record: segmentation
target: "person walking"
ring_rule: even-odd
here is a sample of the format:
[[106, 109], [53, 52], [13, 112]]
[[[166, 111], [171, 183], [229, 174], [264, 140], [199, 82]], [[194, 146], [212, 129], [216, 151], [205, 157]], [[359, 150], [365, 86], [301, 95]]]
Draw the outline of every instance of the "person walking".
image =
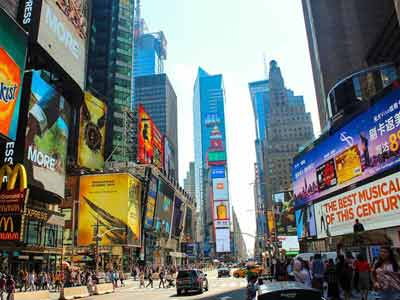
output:
[[4, 274], [3, 273], [0, 279], [0, 300], [4, 300], [4, 297], [3, 297], [6, 291], [6, 275]]
[[370, 283], [371, 279], [370, 274], [370, 267], [368, 262], [364, 256], [360, 254], [357, 257], [357, 259], [354, 264], [355, 270], [358, 274], [357, 287], [361, 294], [361, 300], [368, 300], [368, 292], [370, 288]]
[[33, 291], [35, 291], [35, 285], [36, 277], [34, 271], [31, 271], [28, 276], [28, 283], [29, 287], [28, 290]]
[[161, 269], [159, 273], [159, 288], [161, 288], [161, 284], [163, 288], [165, 288], [164, 273], [164, 269]]
[[295, 281], [303, 284], [307, 286], [307, 287], [311, 287], [311, 280], [310, 273], [304, 268], [303, 264], [300, 260], [296, 259], [293, 264], [293, 271], [292, 273]]
[[141, 287], [145, 288], [144, 272], [142, 271], [140, 271], [139, 276], [139, 288], [143, 288]]
[[329, 259], [328, 262], [325, 272], [325, 279], [328, 285], [328, 289], [327, 294], [328, 298], [332, 300], [338, 300], [340, 299], [339, 290], [339, 285], [336, 267], [334, 263], [333, 259]]
[[13, 300], [14, 298], [15, 289], [16, 287], [15, 282], [12, 275], [9, 275], [9, 276], [6, 282], [6, 290], [8, 295], [7, 296], [7, 300]]
[[390, 300], [395, 300], [399, 296], [400, 286], [400, 279], [399, 266], [395, 258], [393, 251], [390, 247], [386, 246], [382, 246], [380, 250], [380, 254], [378, 260], [374, 266], [372, 270], [372, 278], [374, 286], [378, 293], [381, 299]]
[[149, 270], [148, 274], [147, 278], [148, 276], [148, 283], [146, 287], [146, 288], [150, 286], [150, 284], [152, 289], [153, 287], [153, 275], [151, 270]]
[[351, 290], [352, 273], [352, 269], [346, 261], [343, 255], [339, 255], [338, 258], [338, 262], [336, 267], [339, 284], [344, 293], [344, 300], [350, 300]]
[[323, 286], [323, 280], [325, 272], [325, 266], [322, 260], [321, 254], [317, 253], [319, 254], [315, 254], [314, 258], [311, 265], [312, 279], [312, 287], [316, 289], [322, 290]]

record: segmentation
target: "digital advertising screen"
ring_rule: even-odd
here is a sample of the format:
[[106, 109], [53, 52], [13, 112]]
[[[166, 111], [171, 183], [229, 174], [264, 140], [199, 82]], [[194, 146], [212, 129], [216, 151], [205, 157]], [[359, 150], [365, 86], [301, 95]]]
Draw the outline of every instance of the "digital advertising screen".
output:
[[190, 236], [192, 238], [193, 231], [192, 222], [193, 222], [192, 209], [189, 207], [188, 206], [186, 210], [185, 223], [185, 237]]
[[42, 4], [38, 36], [38, 42], [50, 55], [82, 89], [84, 89], [85, 81], [86, 51], [86, 45], [88, 26], [88, 19], [89, 9], [87, 0], [65, 0], [61, 1], [55, 0], [42, 0]]
[[396, 89], [385, 96], [366, 111], [357, 116], [336, 132], [315, 145], [309, 150], [299, 154], [294, 160], [292, 172], [292, 178], [295, 197], [295, 207], [297, 208], [338, 190], [398, 166], [400, 161], [400, 89]]
[[314, 207], [315, 206], [312, 205], [308, 206], [303, 206], [302, 208], [295, 211], [296, 220], [297, 236], [299, 240], [307, 238], [316, 237], [317, 234], [316, 229], [316, 223], [315, 218]]
[[68, 103], [60, 93], [51, 85], [42, 78], [40, 71], [34, 71], [32, 74], [31, 95], [30, 93], [28, 118], [25, 139], [25, 150], [24, 163], [27, 172], [29, 185], [52, 193], [64, 199], [65, 185], [65, 175], [67, 151], [71, 111]]
[[164, 148], [163, 155], [164, 170], [166, 171], [167, 175], [172, 175], [176, 174], [176, 169], [174, 157], [175, 157], [175, 152], [172, 145], [171, 144], [166, 136], [164, 136], [163, 139], [163, 144]]
[[278, 240], [282, 243], [282, 249], [286, 250], [287, 251], [299, 251], [300, 249], [297, 236], [278, 236]]
[[275, 217], [276, 230], [278, 235], [296, 235], [296, 222], [294, 210], [294, 200], [292, 191], [282, 191], [284, 192], [274, 193], [272, 196], [273, 205]]
[[225, 172], [225, 166], [214, 166], [212, 167], [211, 168], [211, 177], [212, 179], [219, 178], [224, 178], [226, 177]]
[[175, 195], [174, 204], [173, 218], [172, 227], [172, 235], [176, 237], [179, 237], [182, 229], [182, 225], [183, 207], [184, 209], [182, 200]]
[[230, 232], [229, 228], [219, 228], [215, 230], [215, 232], [216, 238], [215, 236], [216, 242], [216, 252], [219, 253], [230, 252]]
[[128, 245], [140, 247], [141, 217], [140, 199], [141, 189], [140, 181], [131, 175], [124, 173], [121, 174], [115, 173], [113, 174], [86, 175], [80, 177], [79, 206], [78, 233], [78, 245], [83, 246], [88, 246], [95, 243], [94, 230], [97, 221], [100, 225], [98, 230], [101, 237], [100, 246], [121, 245]]
[[400, 208], [398, 204], [400, 197], [400, 171], [393, 174], [364, 185], [358, 187], [352, 190], [314, 204], [317, 233], [318, 238], [324, 238], [328, 236], [337, 236], [352, 233], [356, 218], [363, 224], [365, 230], [370, 230], [382, 228], [392, 227], [400, 225], [400, 217], [399, 219]]
[[174, 191], [170, 186], [162, 180], [159, 180], [157, 197], [156, 214], [155, 223], [156, 227], [156, 231], [164, 235], [170, 235], [171, 231], [171, 225], [173, 205]]
[[106, 117], [107, 109], [106, 104], [88, 92], [85, 92], [84, 100], [80, 112], [79, 140], [78, 145], [78, 164], [79, 166], [91, 169], [103, 169], [104, 165], [104, 152], [106, 128]]
[[157, 192], [158, 182], [156, 177], [152, 176], [151, 177], [149, 183], [149, 188], [147, 196], [147, 200], [145, 213], [144, 228], [149, 229], [153, 228], [155, 211], [156, 206]]
[[230, 212], [229, 201], [225, 200], [220, 201], [216, 200], [218, 201], [214, 201], [214, 220], [215, 228], [228, 227], [230, 226]]
[[3, 9], [0, 9], [0, 135], [10, 139], [15, 140], [18, 126], [18, 122], [21, 98], [21, 93], [25, 68], [25, 63], [27, 51], [27, 36], [24, 32]]
[[212, 180], [213, 188], [213, 199], [216, 200], [227, 200], [229, 199], [228, 192], [228, 186], [227, 179], [225, 178], [216, 178]]

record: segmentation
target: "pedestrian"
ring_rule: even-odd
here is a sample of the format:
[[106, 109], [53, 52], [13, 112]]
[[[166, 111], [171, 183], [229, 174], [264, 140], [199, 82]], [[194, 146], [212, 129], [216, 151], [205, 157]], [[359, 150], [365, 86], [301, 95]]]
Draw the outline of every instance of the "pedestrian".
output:
[[150, 286], [150, 284], [152, 289], [153, 287], [153, 275], [151, 270], [149, 270], [148, 274], [147, 278], [148, 276], [148, 283], [146, 287], [146, 288]]
[[317, 253], [315, 255], [311, 265], [312, 279], [312, 287], [316, 289], [322, 290], [323, 286], [323, 280], [325, 272], [325, 268], [324, 264], [322, 260], [321, 254]]
[[3, 300], [4, 300], [3, 294], [4, 295], [6, 291], [6, 275], [4, 274], [3, 273], [0, 279], [0, 299]]
[[14, 295], [16, 286], [15, 287], [15, 282], [12, 275], [9, 275], [9, 276], [6, 282], [6, 290], [8, 295], [7, 296], [7, 300], [12, 300], [14, 299]]
[[357, 287], [361, 294], [361, 300], [368, 300], [368, 292], [370, 288], [370, 283], [371, 279], [370, 274], [370, 267], [368, 262], [365, 257], [361, 254], [359, 254], [356, 261], [354, 265], [355, 267], [355, 273], [356, 271], [358, 275], [358, 279], [357, 282], [358, 286]]
[[36, 279], [35, 276], [36, 278], [34, 271], [31, 271], [28, 276], [28, 286], [29, 286], [28, 290], [33, 291], [35, 291], [35, 283]]
[[55, 281], [55, 290], [56, 292], [60, 290], [61, 286], [61, 277], [60, 272], [57, 272], [54, 279]]
[[395, 300], [399, 296], [400, 286], [400, 279], [399, 266], [394, 256], [393, 250], [387, 246], [382, 246], [380, 250], [380, 254], [378, 260], [374, 266], [373, 265], [372, 276], [374, 287], [377, 291], [381, 299], [390, 300]]
[[334, 300], [339, 300], [340, 298], [339, 289], [339, 285], [336, 267], [334, 263], [333, 259], [329, 259], [327, 265], [325, 272], [325, 279], [327, 283], [328, 287], [328, 289], [327, 294], [329, 299]]
[[296, 259], [293, 264], [293, 276], [295, 281], [303, 284], [307, 286], [307, 287], [311, 287], [311, 279], [310, 272], [305, 268], [303, 262], [297, 259]]
[[159, 288], [161, 288], [161, 284], [163, 288], [165, 288], [164, 275], [164, 271], [162, 268], [161, 271], [159, 273]]
[[353, 270], [345, 260], [345, 258], [343, 255], [339, 255], [338, 258], [338, 262], [336, 266], [337, 273], [339, 284], [344, 293], [344, 300], [350, 300], [351, 291], [351, 287], [352, 275]]
[[139, 284], [140, 282], [139, 288], [143, 288], [141, 287], [145, 288], [145, 285], [144, 276], [145, 278], [144, 274], [143, 269], [141, 272], [140, 270], [139, 277]]
[[254, 274], [252, 274], [248, 279], [248, 283], [246, 293], [246, 300], [254, 300], [256, 299], [258, 286], [257, 283], [257, 276]]
[[124, 282], [125, 276], [124, 278], [124, 274], [121, 270], [119, 273], [119, 277], [121, 285], [121, 287], [125, 286]]

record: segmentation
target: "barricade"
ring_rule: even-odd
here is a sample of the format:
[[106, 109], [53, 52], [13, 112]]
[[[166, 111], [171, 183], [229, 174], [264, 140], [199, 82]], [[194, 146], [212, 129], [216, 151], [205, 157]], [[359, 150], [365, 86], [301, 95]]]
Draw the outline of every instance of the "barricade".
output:
[[95, 293], [96, 295], [100, 295], [108, 293], [112, 293], [114, 292], [114, 288], [112, 283], [105, 283], [103, 284], [96, 284], [95, 287]]
[[81, 298], [90, 296], [90, 294], [86, 286], [78, 286], [76, 287], [72, 287], [64, 288], [64, 295], [65, 299], [70, 300], [70, 299]]
[[50, 300], [50, 294], [48, 290], [44, 290], [42, 291], [24, 292], [20, 292], [14, 293], [14, 300]]

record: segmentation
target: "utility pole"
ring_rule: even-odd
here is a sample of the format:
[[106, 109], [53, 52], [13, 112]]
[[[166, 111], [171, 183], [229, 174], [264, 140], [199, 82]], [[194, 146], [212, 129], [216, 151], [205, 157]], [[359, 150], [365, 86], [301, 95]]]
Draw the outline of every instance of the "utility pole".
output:
[[96, 234], [95, 236], [96, 248], [95, 252], [96, 268], [95, 267], [96, 276], [98, 276], [98, 272], [99, 256], [99, 242], [100, 238], [99, 233], [99, 221], [97, 217], [96, 222], [96, 226], [95, 230]]

